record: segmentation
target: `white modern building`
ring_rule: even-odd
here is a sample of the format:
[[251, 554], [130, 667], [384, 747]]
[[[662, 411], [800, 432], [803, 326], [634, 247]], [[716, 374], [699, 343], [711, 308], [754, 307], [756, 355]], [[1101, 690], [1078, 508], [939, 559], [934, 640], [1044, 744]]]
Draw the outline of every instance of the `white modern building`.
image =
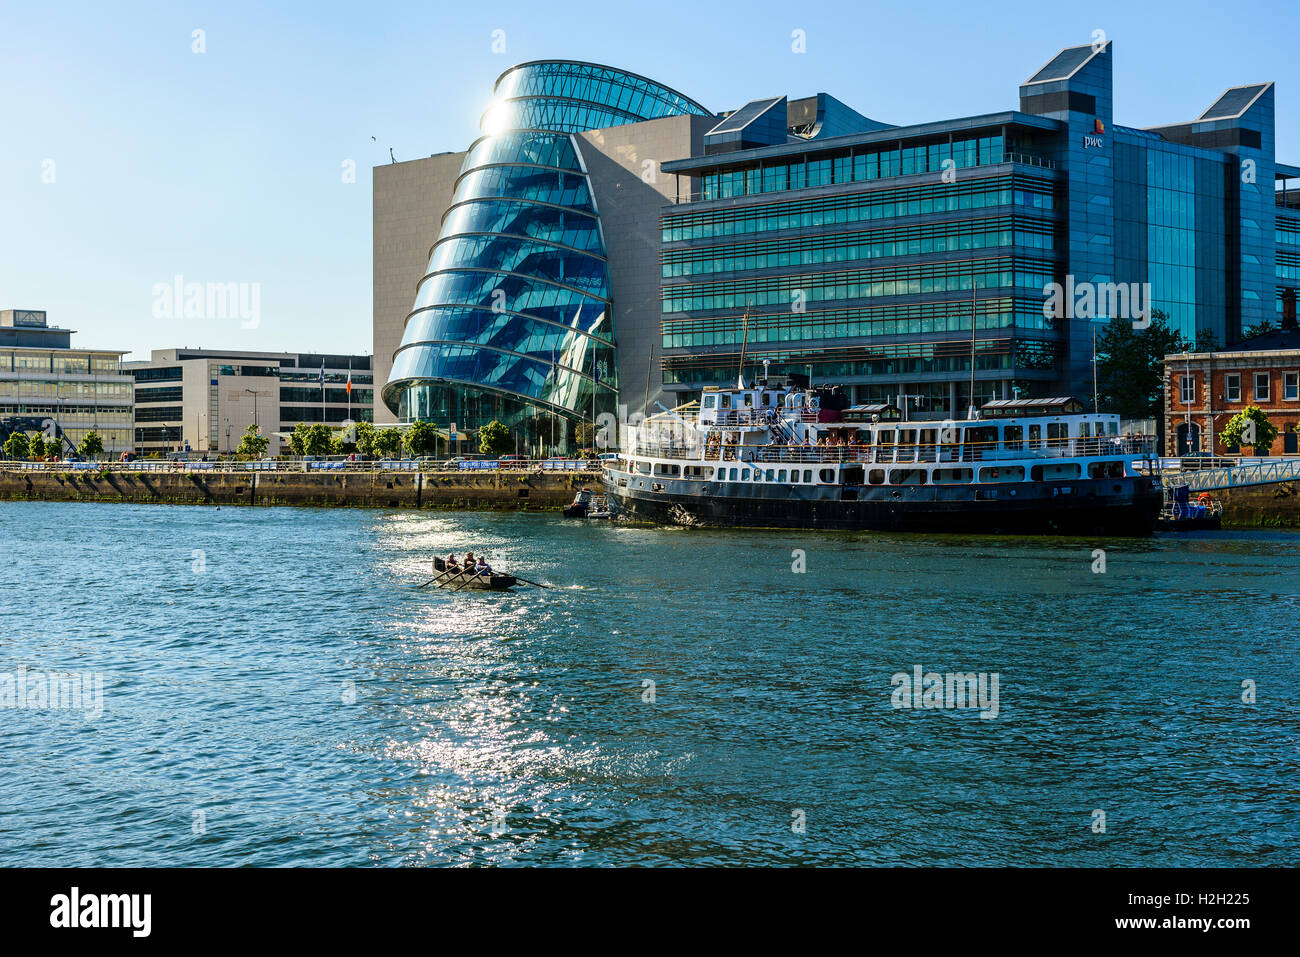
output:
[[300, 423], [318, 423], [339, 427], [345, 422], [373, 421], [373, 378], [371, 356], [304, 353], [277, 353], [188, 348], [153, 350], [150, 360], [122, 364], [134, 378], [136, 390], [135, 441], [137, 451], [143, 455], [175, 451], [234, 452], [248, 426], [255, 423], [268, 438], [270, 455], [287, 451], [286, 437]]

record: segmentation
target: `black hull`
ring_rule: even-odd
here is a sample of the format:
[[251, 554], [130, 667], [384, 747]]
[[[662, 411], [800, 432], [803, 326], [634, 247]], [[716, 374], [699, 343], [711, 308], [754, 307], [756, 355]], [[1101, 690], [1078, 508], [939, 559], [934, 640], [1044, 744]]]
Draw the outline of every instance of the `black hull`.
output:
[[[699, 526], [924, 532], [1146, 536], [1154, 531], [1161, 506], [1161, 493], [1148, 478], [1086, 480], [1063, 483], [1025, 483], [1013, 486], [890, 486], [818, 490], [828, 494], [845, 495], [845, 499], [739, 494], [748, 486], [711, 483], [713, 491], [693, 494], [667, 487], [678, 483], [660, 483], [664, 488], [635, 487], [641, 478], [612, 472], [606, 489], [617, 515], [658, 524]], [[617, 486], [619, 477], [629, 481], [626, 487]]]

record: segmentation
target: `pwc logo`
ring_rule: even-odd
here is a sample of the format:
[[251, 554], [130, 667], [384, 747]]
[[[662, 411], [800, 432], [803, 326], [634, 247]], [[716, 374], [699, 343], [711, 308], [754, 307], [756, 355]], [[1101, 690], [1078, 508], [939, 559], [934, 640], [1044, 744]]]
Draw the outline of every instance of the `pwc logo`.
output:
[[1098, 118], [1094, 118], [1093, 131], [1091, 135], [1085, 134], [1083, 137], [1083, 149], [1098, 148], [1103, 147], [1103, 141], [1102, 137], [1105, 132], [1105, 125], [1103, 121]]

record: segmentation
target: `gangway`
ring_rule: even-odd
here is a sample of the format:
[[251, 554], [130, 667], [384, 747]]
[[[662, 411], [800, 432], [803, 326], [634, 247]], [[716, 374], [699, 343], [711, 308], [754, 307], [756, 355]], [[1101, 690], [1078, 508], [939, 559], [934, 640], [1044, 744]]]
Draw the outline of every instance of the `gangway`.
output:
[[1164, 473], [1162, 477], [1165, 485], [1186, 485], [1192, 493], [1247, 486], [1265, 485], [1300, 480], [1300, 459], [1293, 458], [1231, 467]]

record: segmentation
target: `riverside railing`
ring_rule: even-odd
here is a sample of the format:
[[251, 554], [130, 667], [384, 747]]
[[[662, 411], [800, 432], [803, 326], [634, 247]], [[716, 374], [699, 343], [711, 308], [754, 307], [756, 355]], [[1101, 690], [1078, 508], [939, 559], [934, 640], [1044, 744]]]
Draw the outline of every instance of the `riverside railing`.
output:
[[597, 460], [574, 459], [518, 460], [471, 460], [458, 462], [409, 459], [385, 459], [366, 461], [281, 459], [244, 461], [227, 460], [169, 461], [140, 460], [129, 462], [32, 462], [0, 460], [0, 470], [62, 473], [75, 472], [156, 473], [216, 472], [230, 473], [259, 472], [293, 473], [312, 472], [434, 472], [523, 471], [537, 472], [598, 470], [602, 464]]

